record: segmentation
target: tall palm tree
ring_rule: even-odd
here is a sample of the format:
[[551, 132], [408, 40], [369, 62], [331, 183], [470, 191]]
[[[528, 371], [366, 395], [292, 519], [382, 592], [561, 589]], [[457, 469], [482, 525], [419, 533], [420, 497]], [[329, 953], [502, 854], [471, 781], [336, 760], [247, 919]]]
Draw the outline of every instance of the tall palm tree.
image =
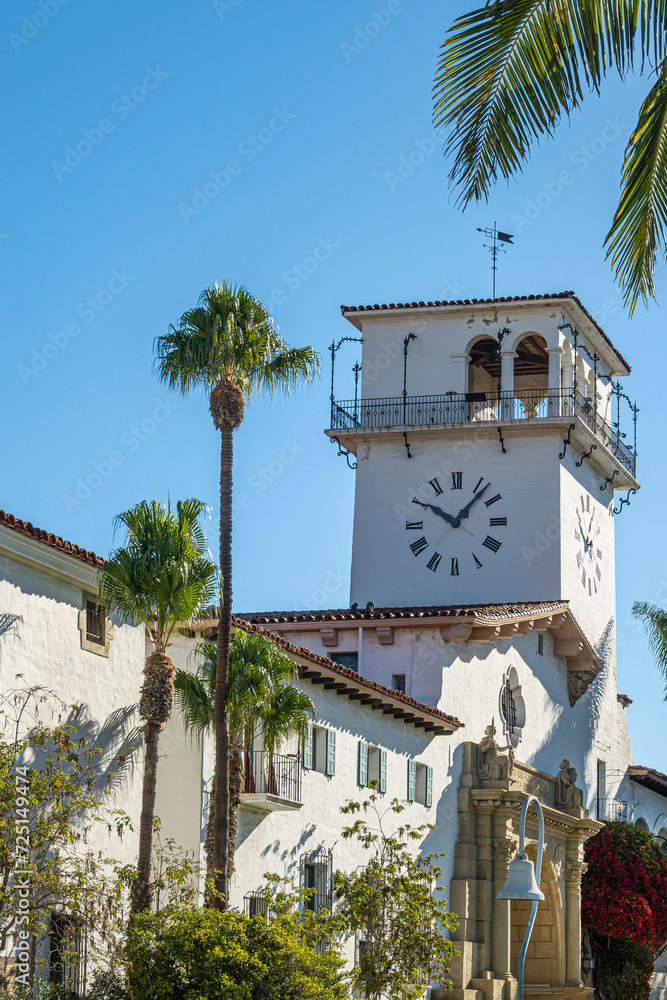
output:
[[[232, 875], [237, 829], [237, 814], [244, 781], [243, 756], [250, 767], [249, 751], [254, 737], [261, 736], [265, 750], [271, 755], [284, 743], [294, 737], [303, 738], [307, 732], [309, 718], [314, 714], [314, 707], [308, 695], [294, 686], [296, 671], [295, 663], [281, 651], [277, 645], [262, 635], [247, 634], [238, 629], [230, 644], [227, 704], [228, 725], [230, 745], [230, 790], [228, 880]], [[214, 703], [217, 666], [217, 646], [210, 641], [195, 645], [194, 654], [200, 661], [196, 673], [178, 669], [175, 681], [176, 703], [181, 713], [186, 729], [197, 736], [215, 729]], [[208, 874], [213, 873], [211, 860], [215, 825], [215, 801], [212, 789], [206, 844]]]
[[241, 284], [226, 279], [204, 290], [197, 306], [184, 313], [176, 325], [157, 339], [155, 369], [162, 382], [185, 396], [196, 388], [208, 391], [212, 419], [221, 436], [219, 545], [222, 598], [218, 626], [216, 686], [214, 704], [215, 728], [215, 822], [213, 860], [215, 882], [214, 905], [221, 909], [227, 908], [227, 880], [229, 845], [229, 739], [227, 728], [227, 693], [232, 604], [232, 494], [233, 432], [242, 425], [246, 400], [253, 392], [266, 390], [270, 393], [277, 389], [286, 392], [311, 379], [319, 373], [319, 357], [311, 347], [290, 348], [277, 332], [268, 309]]
[[632, 609], [633, 616], [642, 622], [649, 641], [649, 647], [653, 655], [659, 670], [663, 677], [665, 688], [665, 698], [667, 702], [667, 610], [656, 605], [645, 602], [635, 602]]
[[145, 754], [137, 872], [131, 891], [132, 915], [147, 909], [151, 901], [150, 881], [157, 774], [159, 736], [171, 714], [175, 665], [167, 653], [170, 637], [177, 624], [195, 620], [216, 597], [217, 569], [207, 556], [208, 546], [198, 520], [206, 506], [199, 500], [190, 499], [177, 503], [175, 512], [156, 501], [142, 502], [117, 516], [115, 524], [126, 529], [125, 545], [112, 551], [108, 561], [98, 570], [98, 605], [124, 622], [142, 623], [146, 628], [153, 650], [146, 660], [139, 709], [144, 725]]
[[664, 253], [667, 218], [667, 8], [662, 0], [496, 0], [456, 19], [444, 41], [436, 74], [434, 124], [445, 132], [445, 153], [454, 156], [449, 182], [460, 187], [460, 202], [464, 208], [470, 201], [486, 201], [498, 176], [507, 179], [520, 172], [537, 141], [545, 136], [551, 137], [559, 120], [581, 104], [585, 91], [599, 93], [603, 79], [612, 69], [622, 78], [636, 67], [641, 74], [647, 69], [654, 78], [626, 147], [620, 202], [604, 243], [632, 314], [639, 299], [655, 297], [653, 277], [657, 252]]

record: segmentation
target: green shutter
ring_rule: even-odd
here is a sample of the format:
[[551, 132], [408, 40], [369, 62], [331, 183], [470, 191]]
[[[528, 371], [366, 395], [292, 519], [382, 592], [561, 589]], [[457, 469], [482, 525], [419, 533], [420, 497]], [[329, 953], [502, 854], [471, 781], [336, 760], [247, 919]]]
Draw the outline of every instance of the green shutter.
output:
[[326, 733], [326, 767], [325, 774], [332, 777], [335, 773], [336, 747], [336, 732], [327, 728]]
[[407, 798], [409, 802], [414, 802], [416, 798], [416, 762], [412, 759], [408, 760], [407, 789]]
[[380, 753], [380, 764], [379, 787], [380, 793], [385, 793], [387, 785], [387, 751], [381, 748]]
[[313, 769], [313, 725], [309, 720], [308, 725], [307, 732], [304, 738], [303, 749], [303, 765], [304, 769]]
[[366, 787], [368, 783], [368, 746], [364, 741], [359, 741], [358, 748], [358, 786]]
[[425, 803], [426, 807], [430, 807], [432, 805], [433, 795], [433, 768], [430, 766], [426, 766], [426, 780]]

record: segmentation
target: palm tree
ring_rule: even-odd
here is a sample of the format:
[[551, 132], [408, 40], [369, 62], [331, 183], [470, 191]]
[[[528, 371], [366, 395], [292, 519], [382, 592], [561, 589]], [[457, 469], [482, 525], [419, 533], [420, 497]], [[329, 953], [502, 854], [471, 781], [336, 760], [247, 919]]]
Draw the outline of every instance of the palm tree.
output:
[[641, 621], [648, 637], [650, 649], [656, 661], [657, 666], [663, 677], [665, 688], [665, 698], [667, 702], [667, 610], [656, 605], [644, 602], [635, 602], [632, 609], [632, 615]]
[[171, 714], [175, 666], [166, 652], [172, 632], [177, 625], [195, 620], [216, 595], [217, 569], [207, 557], [208, 547], [198, 519], [206, 507], [201, 501], [191, 499], [177, 502], [176, 513], [156, 501], [144, 501], [117, 516], [115, 524], [126, 529], [125, 545], [112, 551], [108, 561], [98, 570], [98, 605], [123, 622], [143, 623], [154, 650], [146, 659], [139, 709], [144, 724], [145, 756], [137, 870], [131, 891], [131, 906], [133, 915], [148, 908], [151, 901], [151, 869], [159, 736]]
[[656, 77], [643, 103], [626, 148], [620, 201], [604, 243], [632, 314], [639, 298], [655, 297], [653, 277], [656, 253], [665, 251], [667, 201], [667, 8], [658, 0], [496, 0], [456, 19], [442, 46], [435, 82], [434, 124], [445, 131], [445, 154], [454, 156], [449, 183], [460, 188], [460, 204], [464, 207], [471, 201], [488, 200], [491, 188], [499, 176], [507, 180], [522, 170], [534, 144], [543, 136], [551, 137], [559, 120], [581, 104], [585, 91], [599, 93], [603, 78], [613, 69], [622, 78], [638, 64], [640, 73], [647, 69]]
[[229, 741], [227, 726], [227, 693], [232, 604], [232, 494], [233, 432], [242, 425], [246, 400], [253, 392], [265, 390], [271, 393], [276, 389], [286, 392], [311, 379], [319, 372], [319, 357], [311, 347], [289, 348], [277, 332], [267, 308], [242, 285], [227, 279], [204, 290], [197, 306], [183, 314], [178, 323], [157, 339], [155, 368], [160, 380], [185, 396], [198, 387], [208, 392], [213, 421], [221, 436], [219, 546], [222, 596], [218, 627], [216, 686], [214, 704], [215, 730], [215, 818], [213, 860], [215, 887], [212, 897], [215, 907], [227, 908], [227, 880], [229, 845]]
[[[228, 682], [227, 711], [230, 748], [230, 787], [228, 881], [232, 875], [237, 829], [237, 814], [244, 781], [244, 756], [246, 768], [251, 766], [249, 752], [254, 737], [262, 736], [264, 749], [272, 756], [281, 744], [295, 737], [302, 739], [307, 732], [309, 718], [314, 714], [314, 707], [309, 697], [294, 686], [296, 671], [295, 663], [281, 651], [277, 645], [262, 635], [249, 635], [238, 629], [230, 644]], [[201, 660], [196, 673], [178, 669], [175, 680], [176, 702], [187, 730], [197, 736], [215, 729], [214, 705], [217, 665], [217, 646], [210, 641], [195, 645], [194, 655]], [[208, 875], [212, 874], [212, 856], [215, 822], [215, 800], [212, 786], [206, 845]]]

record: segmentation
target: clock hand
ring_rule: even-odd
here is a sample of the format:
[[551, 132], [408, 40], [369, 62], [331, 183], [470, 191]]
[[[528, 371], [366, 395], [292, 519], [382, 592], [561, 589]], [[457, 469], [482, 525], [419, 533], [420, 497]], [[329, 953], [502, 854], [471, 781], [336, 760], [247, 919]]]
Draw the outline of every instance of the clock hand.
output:
[[488, 483], [478, 492], [473, 494], [473, 498], [466, 506], [461, 509], [455, 519], [455, 526], [459, 525], [461, 519], [466, 515], [473, 505], [483, 494], [490, 484]]
[[458, 523], [457, 519], [453, 517], [436, 505], [428, 504], [428, 507], [436, 514], [441, 517], [451, 525], [451, 526], [456, 527]]

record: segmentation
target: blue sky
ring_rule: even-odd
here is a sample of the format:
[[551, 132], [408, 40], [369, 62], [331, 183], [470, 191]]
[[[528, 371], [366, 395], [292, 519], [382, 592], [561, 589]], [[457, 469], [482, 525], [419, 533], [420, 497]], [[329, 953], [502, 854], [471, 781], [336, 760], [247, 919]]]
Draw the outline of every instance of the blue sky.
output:
[[[635, 699], [628, 715], [637, 761], [667, 770], [663, 740], [667, 707], [642, 634], [628, 616], [633, 599], [667, 601], [667, 568], [664, 564], [664, 342], [658, 305], [628, 320], [601, 248], [618, 196], [623, 147], [649, 81], [609, 79], [604, 91], [538, 149], [518, 182], [497, 187], [490, 205], [459, 214], [447, 189], [445, 164], [431, 136], [431, 87], [439, 44], [452, 18], [468, 4], [430, 0], [348, 0], [344, 3], [278, 4], [265, 0], [166, 0], [158, 5], [116, 0], [4, 0], [0, 20], [3, 137], [0, 236], [3, 349], [0, 395], [5, 441], [0, 507], [106, 555], [115, 513], [144, 497], [193, 496], [216, 504], [218, 445], [204, 398], [178, 399], [163, 391], [151, 374], [153, 339], [195, 301], [204, 285], [232, 274], [271, 304], [282, 333], [294, 345], [310, 343], [325, 355], [323, 380], [284, 403], [252, 400], [236, 444], [236, 487], [248, 497], [235, 522], [235, 607], [246, 609], [347, 604], [354, 478], [322, 432], [328, 417], [327, 345], [352, 330], [340, 317], [339, 304], [489, 296], [490, 268], [476, 228], [494, 222], [517, 236], [501, 263], [499, 295], [574, 289], [634, 367], [626, 389], [640, 401], [639, 474], [644, 488], [617, 520], [619, 688]], [[422, 164], [398, 181], [398, 167], [417, 147], [427, 151]], [[86, 495], [77, 485], [96, 471], [99, 484]], [[302, 266], [318, 246], [319, 267]], [[663, 271], [657, 281], [660, 302], [666, 294]]]

